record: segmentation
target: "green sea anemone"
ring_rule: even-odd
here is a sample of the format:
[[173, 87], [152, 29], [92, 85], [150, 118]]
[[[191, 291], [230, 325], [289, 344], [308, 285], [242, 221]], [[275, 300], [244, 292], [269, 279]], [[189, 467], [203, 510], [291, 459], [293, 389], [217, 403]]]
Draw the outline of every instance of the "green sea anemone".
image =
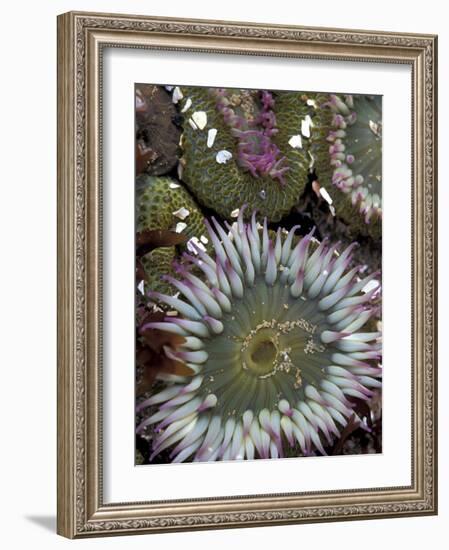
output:
[[136, 178], [136, 228], [138, 232], [146, 230], [161, 229], [171, 230], [185, 234], [189, 238], [200, 235], [206, 232], [203, 222], [203, 216], [194, 200], [186, 190], [181, 183], [170, 177], [158, 177], [142, 175]]
[[313, 118], [312, 142], [311, 153], [315, 160], [314, 167], [320, 183], [324, 185], [328, 182], [342, 193], [331, 193], [338, 215], [349, 221], [354, 219], [354, 209], [360, 216], [359, 229], [375, 236], [380, 236], [380, 221], [382, 210], [382, 96], [358, 95], [347, 95], [342, 97], [338, 95], [318, 94], [315, 99], [316, 112]]
[[[177, 181], [170, 177], [158, 177], [142, 175], [136, 179], [136, 229], [138, 233], [150, 230], [170, 230], [186, 237], [187, 244], [184, 248], [190, 248], [193, 242], [201, 246], [201, 238], [207, 243], [206, 228], [203, 222], [203, 215], [186, 189]], [[170, 286], [162, 280], [162, 276], [172, 272], [172, 263], [176, 256], [176, 248], [172, 246], [166, 246], [153, 250], [142, 256], [141, 262], [145, 272], [145, 279], [149, 288], [166, 292], [170, 290]]]
[[144, 271], [144, 276], [145, 288], [155, 290], [166, 292], [170, 292], [171, 288], [162, 278], [165, 275], [173, 274], [173, 261], [176, 256], [176, 248], [173, 246], [167, 246], [154, 249], [142, 256], [140, 260]]
[[[185, 342], [178, 348], [164, 347], [166, 356], [184, 362], [195, 372], [192, 377], [169, 376], [164, 378], [164, 388], [138, 404], [138, 413], [143, 419], [136, 430], [143, 434], [151, 425], [153, 435], [151, 460], [165, 449], [170, 449], [172, 462], [267, 458], [283, 457], [289, 447], [298, 455], [324, 454], [351, 419], [364, 423], [354, 411], [352, 399], [367, 400], [373, 395], [372, 389], [380, 387], [381, 333], [362, 330], [379, 311], [380, 287], [373, 283], [377, 273], [360, 280], [358, 267], [349, 269], [353, 244], [339, 254], [338, 246], [316, 241], [312, 232], [301, 238], [295, 236], [297, 225], [288, 232], [278, 229], [274, 238], [270, 238], [266, 218], [260, 227], [253, 213], [250, 223], [244, 223], [243, 207], [235, 224], [223, 227], [214, 219], [206, 223], [215, 254], [210, 255], [199, 247], [175, 267], [179, 278], [168, 276], [167, 280], [179, 294], [179, 298], [152, 291], [148, 293], [150, 302], [167, 305], [172, 311], [160, 322], [148, 322], [141, 330], [155, 329], [184, 336]], [[201, 270], [204, 278], [193, 274], [191, 267]]]
[[255, 209], [271, 222], [278, 222], [295, 205], [307, 182], [309, 160], [302, 146], [301, 125], [308, 109], [300, 92], [284, 92], [275, 93], [266, 91], [189, 87], [182, 87], [183, 98], [179, 102], [184, 118], [182, 143], [183, 155], [180, 162], [181, 170], [180, 176], [200, 203], [212, 209], [225, 219], [230, 219], [232, 212], [244, 204], [249, 204], [249, 211]]

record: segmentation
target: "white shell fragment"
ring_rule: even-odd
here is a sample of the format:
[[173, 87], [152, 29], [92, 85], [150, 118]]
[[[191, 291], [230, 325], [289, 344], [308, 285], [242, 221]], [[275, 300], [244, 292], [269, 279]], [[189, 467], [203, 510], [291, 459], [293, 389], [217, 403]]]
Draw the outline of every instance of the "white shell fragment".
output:
[[195, 111], [189, 120], [189, 122], [193, 129], [198, 129], [203, 130], [205, 127], [207, 123], [207, 116], [206, 112], [202, 111]]
[[172, 96], [172, 102], [176, 104], [184, 97], [179, 87], [177, 86], [176, 86], [173, 91]]
[[208, 132], [207, 143], [207, 147], [210, 148], [213, 146], [217, 133], [217, 129], [213, 128], [210, 128]]
[[173, 212], [173, 215], [177, 217], [182, 220], [184, 220], [188, 217], [190, 213], [189, 210], [184, 207], [182, 207], [176, 211]]
[[180, 185], [176, 183], [172, 182], [169, 184], [169, 188], [174, 189], [176, 189], [180, 187]]
[[380, 137], [380, 128], [378, 124], [371, 120], [369, 120], [369, 126], [372, 132], [378, 137]]
[[308, 98], [306, 102], [308, 106], [316, 107], [316, 101], [313, 99]]
[[301, 134], [305, 137], [309, 138], [311, 134], [310, 129], [312, 125], [312, 121], [310, 115], [306, 115], [306, 116], [301, 122]]
[[232, 153], [226, 150], [220, 150], [216, 155], [216, 162], [220, 164], [226, 164], [232, 157]]
[[334, 202], [333, 201], [328, 192], [324, 187], [320, 187], [319, 192], [320, 194], [329, 205], [330, 205]]
[[196, 250], [195, 246], [200, 249], [204, 251], [206, 251], [206, 249], [203, 243], [195, 236], [193, 237], [187, 241], [187, 249], [191, 252], [195, 254], [197, 254], [197, 250]]
[[184, 222], [178, 222], [175, 229], [176, 233], [181, 233], [187, 226], [188, 225]]
[[144, 281], [143, 280], [138, 284], [137, 288], [143, 296], [144, 295], [145, 295], [144, 285]]
[[309, 169], [312, 169], [315, 163], [315, 159], [313, 155], [312, 155], [309, 150], [308, 153], [310, 160], [309, 165]]
[[175, 310], [169, 310], [171, 311], [167, 311], [166, 314], [167, 316], [176, 317], [178, 316], [178, 312]]
[[237, 218], [239, 214], [240, 209], [238, 208], [232, 211], [230, 216], [233, 218]]
[[288, 142], [291, 147], [294, 148], [302, 148], [302, 140], [301, 135], [297, 134], [299, 135], [293, 135]]
[[184, 105], [181, 110], [182, 113], [186, 112], [191, 106], [192, 105], [192, 101], [191, 98], [187, 98], [187, 99]]
[[203, 235], [200, 236], [200, 240], [203, 244], [207, 244], [209, 241], [207, 237]]
[[174, 89], [174, 86], [172, 85], [167, 85], [166, 84], [165, 89], [170, 92]]

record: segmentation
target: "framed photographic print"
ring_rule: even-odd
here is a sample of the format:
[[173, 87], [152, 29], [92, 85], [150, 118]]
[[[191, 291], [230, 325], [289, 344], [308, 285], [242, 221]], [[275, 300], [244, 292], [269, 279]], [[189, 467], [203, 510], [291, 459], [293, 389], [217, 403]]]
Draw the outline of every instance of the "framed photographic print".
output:
[[436, 36], [70, 12], [58, 17], [58, 345], [58, 533], [73, 538], [92, 536], [436, 514], [437, 508], [436, 417]]

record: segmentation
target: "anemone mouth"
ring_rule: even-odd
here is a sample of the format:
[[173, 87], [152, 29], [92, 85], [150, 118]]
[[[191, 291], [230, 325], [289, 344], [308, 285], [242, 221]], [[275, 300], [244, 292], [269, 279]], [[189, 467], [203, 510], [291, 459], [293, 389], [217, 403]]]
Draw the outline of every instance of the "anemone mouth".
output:
[[[363, 421], [354, 414], [351, 398], [368, 399], [373, 395], [372, 388], [381, 388], [379, 362], [381, 354], [380, 332], [359, 332], [366, 323], [378, 314], [379, 286], [363, 292], [368, 282], [376, 277], [377, 273], [360, 280], [357, 267], [348, 270], [353, 245], [338, 255], [336, 245], [315, 241], [311, 233], [299, 239], [295, 237], [296, 226], [289, 232], [278, 231], [275, 238], [270, 239], [266, 221], [260, 230], [253, 213], [251, 223], [244, 224], [242, 208], [237, 223], [224, 229], [218, 222], [206, 223], [215, 252], [215, 258], [198, 248], [195, 255], [186, 254], [184, 264], [177, 267], [180, 278], [166, 278], [185, 300], [155, 292], [150, 293], [151, 300], [176, 310], [177, 315], [167, 316], [163, 322], [149, 323], [148, 327], [183, 335], [185, 342], [178, 349], [166, 348], [165, 352], [169, 358], [185, 362], [195, 374], [193, 378], [168, 376], [166, 388], [138, 405], [139, 412], [148, 409], [152, 412], [137, 428], [138, 433], [155, 424], [153, 456], [170, 446], [172, 461], [283, 457], [286, 447], [297, 448], [297, 455], [325, 454], [325, 446], [333, 441], [354, 415], [363, 426]], [[204, 274], [202, 279], [191, 271], [193, 266]]]
[[260, 378], [274, 374], [277, 366], [280, 352], [277, 334], [264, 334], [259, 331], [259, 336], [256, 334], [252, 337], [241, 348], [241, 363], [243, 369], [252, 371]]
[[203, 387], [205, 391], [215, 394], [218, 400], [216, 407], [226, 417], [236, 414], [243, 414], [248, 408], [258, 415], [264, 408], [275, 409], [283, 398], [293, 402], [301, 397], [300, 388], [306, 383], [316, 384], [320, 377], [320, 366], [331, 361], [329, 352], [320, 339], [320, 334], [327, 326], [325, 315], [321, 313], [314, 302], [292, 298], [288, 286], [280, 282], [268, 287], [263, 277], [257, 277], [253, 287], [246, 289], [243, 298], [233, 303], [232, 311], [222, 318], [223, 332], [211, 339], [205, 341], [204, 349], [208, 355], [208, 360], [203, 367], [204, 378]]

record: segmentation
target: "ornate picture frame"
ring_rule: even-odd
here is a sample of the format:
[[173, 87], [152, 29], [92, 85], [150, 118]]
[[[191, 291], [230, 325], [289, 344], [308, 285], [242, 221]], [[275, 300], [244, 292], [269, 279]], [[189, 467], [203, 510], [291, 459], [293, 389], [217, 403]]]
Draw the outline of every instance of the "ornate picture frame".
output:
[[[71, 12], [58, 16], [58, 533], [69, 538], [96, 536], [271, 525], [297, 523], [428, 515], [437, 514], [437, 217], [437, 36], [410, 34], [164, 18], [124, 15]], [[410, 485], [367, 488], [234, 496], [229, 495], [204, 498], [153, 500], [150, 490], [147, 501], [110, 503], [104, 501], [103, 424], [103, 279], [103, 184], [102, 129], [103, 54], [107, 48], [195, 52], [366, 63], [401, 64], [411, 68], [411, 160], [411, 278], [412, 282], [411, 339], [411, 481]]]

